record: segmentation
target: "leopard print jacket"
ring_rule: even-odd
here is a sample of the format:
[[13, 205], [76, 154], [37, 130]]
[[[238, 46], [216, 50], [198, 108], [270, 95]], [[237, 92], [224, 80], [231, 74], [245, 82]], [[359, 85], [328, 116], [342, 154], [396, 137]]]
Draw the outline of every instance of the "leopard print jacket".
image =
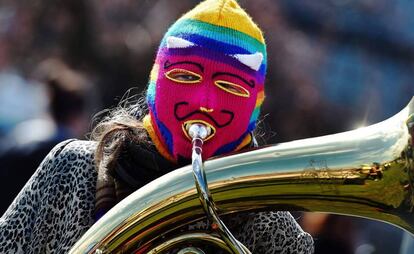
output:
[[[18, 195], [0, 220], [0, 253], [23, 253], [27, 254], [42, 253], [67, 253], [71, 247], [94, 222], [93, 215], [95, 201], [96, 183], [97, 175], [93, 160], [93, 155], [96, 148], [96, 142], [87, 141], [67, 140], [56, 146], [46, 157], [37, 170]], [[235, 230], [230, 226], [236, 237], [242, 242], [254, 253], [313, 253], [313, 241], [311, 236], [304, 232], [288, 212], [262, 212], [247, 215]]]

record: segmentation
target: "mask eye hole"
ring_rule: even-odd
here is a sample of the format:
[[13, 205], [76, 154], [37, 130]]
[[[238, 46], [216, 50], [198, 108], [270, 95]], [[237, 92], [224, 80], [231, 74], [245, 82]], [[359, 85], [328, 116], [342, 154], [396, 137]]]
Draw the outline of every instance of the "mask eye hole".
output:
[[227, 81], [217, 80], [219, 81], [215, 81], [215, 85], [221, 89], [229, 93], [233, 94], [237, 96], [244, 97], [250, 97], [250, 93], [248, 90], [241, 86]]
[[192, 84], [193, 83], [198, 83], [202, 81], [202, 77], [198, 74], [184, 69], [174, 69], [165, 73], [166, 78], [167, 78], [175, 82], [182, 83]]

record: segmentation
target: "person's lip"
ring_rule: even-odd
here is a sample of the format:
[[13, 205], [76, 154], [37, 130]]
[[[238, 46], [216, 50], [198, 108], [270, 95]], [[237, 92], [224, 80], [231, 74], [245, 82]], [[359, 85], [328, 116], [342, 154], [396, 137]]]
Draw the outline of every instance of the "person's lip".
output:
[[189, 134], [189, 129], [192, 124], [201, 124], [205, 126], [206, 126], [208, 132], [208, 136], [203, 140], [204, 142], [211, 139], [214, 135], [215, 135], [216, 131], [215, 127], [211, 124], [203, 120], [187, 120], [189, 121], [185, 121], [182, 125], [182, 129], [186, 137], [191, 141], [192, 139]]

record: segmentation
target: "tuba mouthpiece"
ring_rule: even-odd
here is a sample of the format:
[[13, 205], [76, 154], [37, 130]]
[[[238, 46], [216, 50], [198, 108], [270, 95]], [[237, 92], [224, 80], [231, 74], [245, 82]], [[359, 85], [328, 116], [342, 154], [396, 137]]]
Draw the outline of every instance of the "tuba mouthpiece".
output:
[[191, 125], [188, 132], [190, 136], [193, 140], [198, 138], [203, 140], [206, 138], [210, 135], [209, 130], [205, 125], [198, 123], [196, 123]]

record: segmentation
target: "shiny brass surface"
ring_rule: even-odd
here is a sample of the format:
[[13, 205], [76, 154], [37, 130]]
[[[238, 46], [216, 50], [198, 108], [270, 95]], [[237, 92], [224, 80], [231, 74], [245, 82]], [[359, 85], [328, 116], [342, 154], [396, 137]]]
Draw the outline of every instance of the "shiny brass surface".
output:
[[[414, 99], [399, 113], [383, 122], [348, 132], [278, 144], [242, 153], [210, 160], [204, 163], [210, 190], [221, 214], [252, 210], [288, 210], [324, 212], [364, 217], [387, 222], [414, 233], [414, 196], [413, 127]], [[145, 253], [144, 246], [149, 249], [154, 248], [173, 230], [183, 225], [193, 223], [205, 216], [198, 199], [190, 166], [176, 170], [154, 181], [133, 193], [110, 211], [89, 230], [72, 249], [71, 253], [93, 253], [98, 249], [104, 253], [128, 253], [133, 250], [137, 253]]]
[[193, 146], [192, 151], [192, 167], [195, 184], [199, 199], [210, 227], [209, 228], [220, 235], [220, 237], [227, 245], [231, 249], [231, 253], [238, 254], [250, 254], [251, 252], [237, 240], [221, 219], [217, 213], [218, 209], [212, 197], [209, 189], [202, 158], [203, 137], [207, 137], [207, 130], [205, 125], [195, 124], [190, 127], [190, 134], [192, 138], [192, 142]]
[[[170, 239], [165, 240], [154, 248], [144, 253], [150, 254], [163, 253], [163, 251], [167, 251], [173, 248], [175, 248], [181, 244], [190, 243], [192, 244], [197, 243], [207, 245], [214, 246], [228, 253], [232, 253], [233, 252], [230, 248], [221, 238], [218, 234], [214, 233], [193, 232], [189, 233], [181, 234]], [[249, 250], [243, 245], [242, 247], [247, 253]], [[176, 253], [179, 254], [181, 253]]]
[[162, 243], [149, 251], [148, 250], [148, 254], [162, 253], [162, 251], [166, 251], [180, 245], [184, 243], [193, 243], [198, 242], [203, 244], [207, 244], [218, 247], [230, 253], [232, 253], [230, 249], [224, 241], [217, 236], [212, 234], [202, 233], [190, 233], [188, 234], [183, 234], [167, 240], [162, 242]]
[[192, 247], [187, 247], [183, 249], [178, 252], [177, 254], [205, 254], [205, 252], [198, 248]]

